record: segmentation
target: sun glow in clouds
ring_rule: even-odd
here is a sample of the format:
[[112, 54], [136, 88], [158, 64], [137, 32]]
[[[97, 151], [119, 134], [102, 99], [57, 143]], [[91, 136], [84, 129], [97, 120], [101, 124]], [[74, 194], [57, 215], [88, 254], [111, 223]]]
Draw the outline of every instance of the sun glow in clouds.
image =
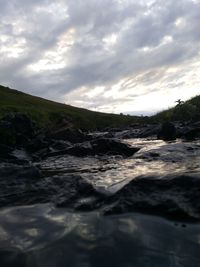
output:
[[112, 49], [112, 48], [117, 42], [117, 38], [118, 38], [117, 34], [114, 33], [104, 38], [103, 39], [104, 46], [106, 50], [108, 50]]
[[64, 68], [67, 64], [67, 53], [71, 50], [69, 49], [73, 46], [75, 37], [74, 37], [76, 32], [74, 28], [70, 28], [70, 29], [63, 33], [60, 37], [54, 49], [45, 52], [43, 59], [42, 59], [35, 63], [30, 65], [30, 69], [33, 71], [38, 72], [42, 70], [56, 70]]

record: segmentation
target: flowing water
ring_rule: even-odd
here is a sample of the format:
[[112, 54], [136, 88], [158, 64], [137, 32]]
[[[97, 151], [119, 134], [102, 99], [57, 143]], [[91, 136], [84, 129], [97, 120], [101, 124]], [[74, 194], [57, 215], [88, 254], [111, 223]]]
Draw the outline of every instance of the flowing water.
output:
[[62, 175], [65, 173], [75, 173], [80, 175], [94, 186], [98, 191], [109, 194], [116, 192], [132, 180], [138, 177], [145, 177], [152, 176], [158, 178], [171, 173], [176, 174], [189, 173], [200, 174], [200, 141], [192, 142], [185, 142], [179, 141], [166, 143], [166, 142], [159, 140], [132, 139], [124, 141], [135, 147], [139, 147], [141, 149], [133, 156], [125, 159], [119, 156], [90, 157], [80, 158], [69, 156], [61, 156], [49, 158], [46, 160], [40, 163], [40, 168], [48, 175], [52, 175], [57, 174]]
[[158, 217], [129, 213], [121, 215], [109, 216], [102, 216], [97, 213], [70, 213], [63, 209], [56, 209], [50, 205], [46, 204], [44, 205], [26, 206], [3, 209], [0, 212], [0, 219], [1, 223], [0, 232], [0, 252], [1, 266], [32, 267], [41, 267], [45, 266], [52, 267], [100, 267], [104, 266], [127, 267], [147, 267], [151, 266], [156, 267], [177, 267], [181, 266], [194, 267], [200, 266], [200, 259], [199, 255], [200, 245], [200, 225], [195, 225], [174, 223]]
[[[13, 164], [1, 165], [1, 174], [4, 178], [0, 179], [0, 200], [1, 206], [9, 206], [0, 210], [0, 267], [33, 267], [37, 266], [60, 267], [68, 266], [83, 267], [133, 267], [195, 267], [200, 266], [200, 224], [170, 221], [158, 216], [144, 215], [133, 212], [122, 212], [114, 215], [104, 216], [101, 211], [94, 206], [93, 212], [80, 212], [67, 208], [57, 208], [54, 204], [72, 194], [75, 202], [76, 188], [69, 192], [69, 182], [78, 177], [88, 182], [97, 191], [106, 196], [116, 196], [118, 206], [127, 196], [127, 192], [131, 195], [133, 203], [143, 200], [142, 204], [151, 203], [155, 209], [157, 203], [169, 203], [169, 212], [173, 212], [173, 205], [179, 205], [182, 210], [194, 217], [200, 219], [200, 160], [200, 142], [185, 142], [179, 141], [166, 143], [165, 141], [141, 139], [123, 140], [140, 149], [133, 157], [123, 158], [119, 156], [103, 156], [79, 158], [66, 155], [51, 157], [35, 164], [41, 171], [43, 178], [35, 178], [35, 172], [30, 172], [28, 166], [25, 171]], [[131, 182], [135, 192], [127, 191]], [[162, 216], [163, 208], [159, 214]], [[169, 178], [170, 184], [166, 182]], [[149, 184], [146, 189], [145, 184]]]

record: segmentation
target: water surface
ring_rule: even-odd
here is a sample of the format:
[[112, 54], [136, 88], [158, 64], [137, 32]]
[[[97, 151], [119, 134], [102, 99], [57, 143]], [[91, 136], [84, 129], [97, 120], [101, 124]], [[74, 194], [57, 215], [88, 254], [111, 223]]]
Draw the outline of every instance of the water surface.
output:
[[195, 267], [200, 266], [200, 226], [197, 224], [188, 224], [176, 223], [157, 217], [131, 213], [121, 215], [109, 216], [102, 216], [98, 213], [70, 213], [65, 209], [57, 209], [48, 203], [44, 205], [25, 206], [9, 208], [0, 210], [0, 252], [1, 266], [6, 267], [10, 266], [23, 267], [43, 266], [54, 267], [74, 266], [79, 267], [83, 266], [92, 267], [112, 266], [121, 267], [145, 267], [149, 266], [160, 267]]

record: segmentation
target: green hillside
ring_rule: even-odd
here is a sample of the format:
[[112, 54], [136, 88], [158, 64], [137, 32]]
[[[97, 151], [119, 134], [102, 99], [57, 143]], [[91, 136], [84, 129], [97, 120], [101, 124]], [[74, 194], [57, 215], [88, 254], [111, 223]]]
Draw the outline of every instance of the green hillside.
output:
[[0, 118], [4, 116], [7, 112], [21, 112], [26, 114], [30, 117], [36, 122], [39, 127], [51, 126], [58, 123], [64, 119], [74, 126], [74, 127], [86, 129], [101, 129], [107, 127], [111, 127], [126, 125], [137, 121], [138, 117], [120, 115], [110, 114], [90, 111], [86, 109], [77, 108], [72, 106], [58, 103], [51, 101], [38, 97], [23, 93], [19, 91], [8, 88], [9, 87], [0, 86]]
[[178, 105], [170, 109], [160, 112], [157, 114], [151, 117], [152, 120], [157, 121], [200, 121], [200, 95], [198, 95], [183, 103]]

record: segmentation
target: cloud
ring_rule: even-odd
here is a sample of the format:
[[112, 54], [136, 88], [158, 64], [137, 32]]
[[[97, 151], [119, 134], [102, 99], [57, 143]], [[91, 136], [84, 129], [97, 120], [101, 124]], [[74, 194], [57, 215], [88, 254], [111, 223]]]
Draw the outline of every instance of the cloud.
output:
[[[37, 95], [61, 102], [65, 101], [69, 103], [92, 109], [111, 112], [137, 112], [141, 111], [150, 112], [161, 109], [161, 104], [164, 95], [168, 94], [172, 105], [173, 99], [184, 90], [184, 97], [189, 97], [200, 92], [198, 88], [199, 81], [198, 77], [200, 52], [200, 39], [199, 22], [200, 2], [191, 0], [166, 1], [162, 0], [152, 1], [105, 0], [99, 1], [88, 0], [84, 1], [60, 0], [56, 1], [50, 0], [16, 0], [4, 1], [0, 0], [0, 13], [1, 17], [0, 36], [0, 83]], [[144, 104], [146, 97], [151, 97], [152, 93], [158, 95], [160, 100], [152, 106]]]

